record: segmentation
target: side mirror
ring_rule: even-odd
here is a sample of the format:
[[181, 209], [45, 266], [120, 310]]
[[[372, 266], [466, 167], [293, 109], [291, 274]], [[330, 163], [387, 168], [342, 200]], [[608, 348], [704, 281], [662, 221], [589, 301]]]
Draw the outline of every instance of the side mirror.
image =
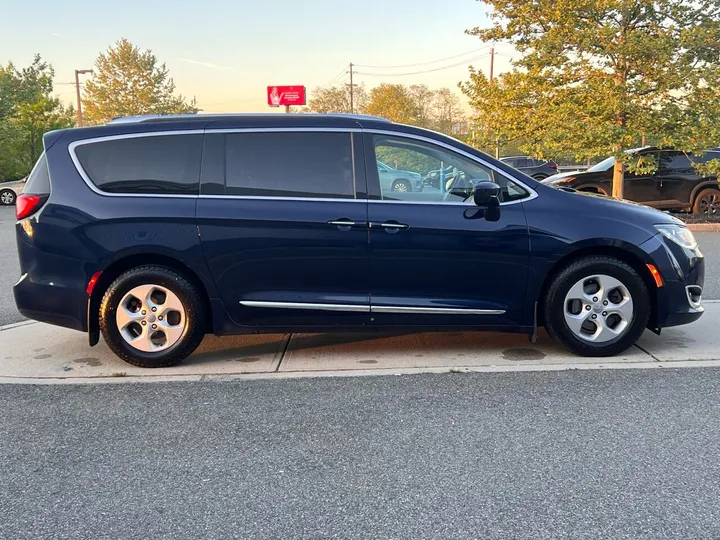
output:
[[493, 199], [499, 203], [500, 186], [495, 183], [487, 181], [483, 181], [476, 184], [473, 191], [473, 198], [474, 204], [480, 207], [488, 207]]

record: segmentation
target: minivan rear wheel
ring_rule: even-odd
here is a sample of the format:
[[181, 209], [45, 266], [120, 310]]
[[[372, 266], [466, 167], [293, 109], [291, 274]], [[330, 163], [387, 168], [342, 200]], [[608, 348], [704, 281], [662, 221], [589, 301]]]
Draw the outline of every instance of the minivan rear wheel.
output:
[[651, 308], [649, 294], [644, 281], [633, 268], [621, 260], [605, 256], [590, 256], [571, 263], [555, 276], [542, 303], [546, 329], [552, 337], [573, 352], [582, 356], [595, 357], [612, 356], [623, 352], [633, 345], [643, 332], [648, 322]]
[[153, 368], [177, 365], [195, 350], [204, 337], [207, 317], [205, 303], [193, 284], [176, 271], [161, 266], [141, 266], [124, 272], [110, 285], [103, 297], [100, 307], [100, 329], [107, 344], [114, 353], [128, 363], [141, 367]]

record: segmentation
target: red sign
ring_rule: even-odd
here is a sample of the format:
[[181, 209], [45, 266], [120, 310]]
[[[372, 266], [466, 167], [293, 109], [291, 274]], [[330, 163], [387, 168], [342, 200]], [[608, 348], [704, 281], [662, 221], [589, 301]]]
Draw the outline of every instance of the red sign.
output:
[[272, 107], [299, 105], [306, 105], [306, 90], [304, 86], [268, 86], [267, 89], [268, 104]]

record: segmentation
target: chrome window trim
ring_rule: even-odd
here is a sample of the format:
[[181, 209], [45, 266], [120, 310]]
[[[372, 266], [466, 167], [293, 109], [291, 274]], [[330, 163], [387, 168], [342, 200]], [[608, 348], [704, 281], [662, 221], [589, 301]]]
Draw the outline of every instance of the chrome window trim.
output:
[[[438, 146], [454, 152], [495, 171], [507, 179], [521, 186], [529, 192], [529, 196], [519, 200], [500, 203], [501, 207], [530, 201], [538, 197], [537, 192], [531, 187], [490, 163], [458, 148], [438, 140], [423, 136], [404, 132], [378, 129], [364, 129], [364, 133], [376, 134], [416, 140]], [[383, 200], [372, 200], [369, 202], [374, 202], [394, 204], [422, 204], [445, 205], [451, 204], [469, 206], [476, 206], [472, 203], [464, 202], [453, 202], [455, 203], [441, 202], [407, 201]]]
[[[158, 136], [219, 134], [257, 132], [336, 132], [377, 134], [412, 139], [441, 147], [456, 153], [493, 170], [507, 179], [520, 185], [530, 193], [528, 197], [514, 201], [502, 202], [501, 206], [511, 205], [530, 201], [538, 197], [537, 192], [531, 187], [484, 160], [456, 147], [432, 138], [400, 131], [376, 129], [367, 129], [348, 127], [339, 128], [333, 127], [251, 127], [246, 128], [196, 129], [139, 132], [98, 137], [74, 141], [68, 145], [68, 152], [76, 169], [85, 183], [91, 190], [99, 195], [107, 197], [187, 198], [191, 199], [206, 198], [219, 198], [249, 200], [273, 200], [296, 201], [332, 202], [343, 201], [348, 202], [394, 204], [447, 205], [474, 207], [473, 202], [413, 201], [309, 197], [276, 197], [270, 196], [208, 195], [113, 193], [101, 190], [91, 180], [82, 166], [76, 154], [76, 148], [84, 145], [114, 140]], [[353, 180], [356, 185], [355, 166], [353, 168]]]
[[308, 310], [331, 311], [364, 312], [370, 313], [370, 305], [364, 305], [341, 304], [321, 303], [310, 303], [288, 302], [266, 301], [248, 301], [239, 301], [241, 305], [248, 307], [270, 308], [291, 309], [303, 309]]
[[87, 174], [79, 160], [76, 153], [76, 147], [115, 140], [147, 137], [185, 135], [202, 135], [206, 132], [201, 129], [199, 130], [180, 130], [164, 131], [142, 132], [114, 135], [85, 139], [74, 141], [68, 145], [68, 152], [75, 167], [85, 183], [93, 192], [102, 196], [111, 197], [139, 197], [162, 198], [183, 198], [196, 199], [199, 195], [179, 194], [159, 194], [117, 193], [106, 192], [102, 190], [94, 184]]
[[267, 301], [255, 301], [243, 300], [239, 302], [242, 306], [251, 307], [287, 309], [300, 309], [326, 311], [336, 311], [380, 313], [419, 314], [472, 315], [502, 315], [507, 312], [503, 310], [474, 309], [456, 308], [414, 307], [404, 306], [380, 306], [322, 303], [310, 303]]
[[324, 202], [344, 202], [368, 204], [368, 199], [347, 198], [323, 198], [301, 197], [260, 196], [248, 195], [229, 195], [207, 194], [201, 194], [196, 198], [205, 199], [219, 199], [242, 200], [258, 200], [287, 201]]

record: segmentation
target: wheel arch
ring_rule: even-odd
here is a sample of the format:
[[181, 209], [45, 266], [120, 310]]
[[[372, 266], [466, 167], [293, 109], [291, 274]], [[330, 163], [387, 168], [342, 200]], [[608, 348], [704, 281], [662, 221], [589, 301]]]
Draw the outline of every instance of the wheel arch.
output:
[[202, 296], [202, 300], [206, 305], [208, 316], [208, 333], [213, 331], [212, 325], [211, 306], [208, 288], [197, 272], [178, 258], [162, 253], [135, 252], [135, 253], [127, 254], [113, 261], [103, 269], [94, 286], [88, 302], [87, 319], [87, 326], [90, 346], [94, 346], [99, 340], [99, 310], [102, 299], [109, 286], [124, 272], [135, 267], [153, 265], [166, 267], [180, 273], [194, 285]]
[[601, 195], [608, 196], [609, 194], [606, 188], [600, 185], [596, 184], [584, 184], [573, 188], [579, 191], [594, 193]]
[[[604, 245], [592, 245], [590, 246], [583, 246], [567, 253], [552, 265], [545, 276], [537, 298], [538, 304], [544, 298], [553, 280], [565, 267], [580, 259], [590, 256], [606, 256], [615, 258], [627, 264], [636, 271], [646, 285], [651, 303], [651, 312], [649, 322], [649, 328], [657, 328], [657, 322], [659, 295], [654, 279], [647, 267], [647, 261], [630, 246]], [[544, 313], [538, 309], [538, 325], [544, 325]]]
[[708, 188], [713, 189], [720, 191], [720, 182], [717, 180], [711, 179], [702, 182], [696, 185], [693, 189], [691, 193], [690, 200], [690, 204], [692, 207], [695, 203], [697, 198], [701, 192]]

